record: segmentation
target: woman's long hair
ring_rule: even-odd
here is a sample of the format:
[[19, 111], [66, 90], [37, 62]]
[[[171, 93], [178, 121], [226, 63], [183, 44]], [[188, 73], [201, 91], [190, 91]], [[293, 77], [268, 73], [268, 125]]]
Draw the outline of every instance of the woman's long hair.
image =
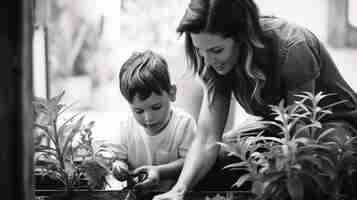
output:
[[[251, 0], [191, 0], [191, 1], [186, 11], [177, 28], [177, 31], [180, 35], [185, 34], [185, 48], [188, 66], [192, 69], [195, 74], [199, 73], [202, 78], [202, 73], [207, 71], [202, 60], [193, 44], [190, 33], [198, 33], [205, 32], [222, 36], [223, 38], [230, 37], [236, 42], [240, 44], [240, 52], [242, 52], [244, 56], [238, 56], [242, 59], [239, 63], [244, 65], [243, 71], [248, 80], [254, 84], [251, 96], [253, 98], [262, 104], [263, 100], [261, 96], [261, 90], [264, 86], [266, 78], [262, 70], [253, 65], [252, 62], [254, 52], [254, 48], [265, 48], [262, 42], [263, 36], [263, 32], [259, 20], [259, 11], [255, 3]], [[207, 74], [206, 81], [205, 81], [210, 99], [211, 104], [215, 94], [218, 74], [214, 73]]]

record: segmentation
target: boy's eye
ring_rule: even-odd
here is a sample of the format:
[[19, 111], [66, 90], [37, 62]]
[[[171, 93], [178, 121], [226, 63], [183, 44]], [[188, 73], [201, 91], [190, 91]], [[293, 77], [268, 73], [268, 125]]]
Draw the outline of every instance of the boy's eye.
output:
[[162, 106], [160, 105], [156, 105], [152, 106], [152, 108], [153, 110], [157, 110], [161, 109]]

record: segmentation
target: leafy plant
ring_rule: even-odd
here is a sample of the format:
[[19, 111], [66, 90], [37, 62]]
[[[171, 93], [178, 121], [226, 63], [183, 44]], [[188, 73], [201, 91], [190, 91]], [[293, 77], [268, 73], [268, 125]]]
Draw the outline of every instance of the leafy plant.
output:
[[233, 200], [233, 194], [228, 194], [224, 195], [216, 194], [215, 196], [211, 197], [206, 196], [205, 199], [206, 200]]
[[252, 192], [256, 195], [258, 199], [285, 199], [302, 200], [306, 196], [306, 191], [314, 198], [324, 198], [337, 199], [351, 195], [345, 188], [354, 184], [349, 182], [349, 177], [356, 174], [357, 166], [357, 138], [345, 134], [341, 131], [334, 128], [323, 127], [321, 121], [325, 116], [332, 113], [331, 108], [345, 101], [340, 101], [329, 105], [321, 106], [321, 100], [333, 94], [319, 93], [315, 95], [305, 92], [301, 94], [296, 95], [300, 100], [286, 107], [283, 100], [277, 105], [270, 106], [275, 116], [275, 120], [269, 121], [264, 121], [260, 120], [250, 125], [250, 127], [263, 127], [263, 125], [276, 127], [275, 137], [270, 137], [264, 136], [261, 131], [251, 131], [248, 135], [244, 132], [240, 130], [233, 131], [229, 133], [229, 137], [224, 138], [224, 143], [220, 143], [230, 154], [240, 158], [241, 162], [232, 164], [225, 167], [234, 170], [243, 170], [248, 172], [237, 180], [234, 186], [239, 187], [247, 181], [252, 182]]
[[104, 183], [104, 177], [108, 172], [100, 163], [95, 160], [92, 144], [92, 128], [95, 122], [84, 123], [84, 115], [80, 116], [80, 113], [72, 115], [68, 118], [64, 118], [64, 112], [72, 107], [60, 103], [64, 93], [64, 92], [50, 99], [36, 98], [33, 103], [36, 118], [34, 126], [34, 130], [36, 134], [41, 136], [40, 140], [35, 143], [35, 153], [34, 164], [35, 174], [55, 180], [60, 181], [63, 185], [65, 190], [71, 190], [80, 187], [82, 183], [87, 181], [92, 188], [102, 187]]

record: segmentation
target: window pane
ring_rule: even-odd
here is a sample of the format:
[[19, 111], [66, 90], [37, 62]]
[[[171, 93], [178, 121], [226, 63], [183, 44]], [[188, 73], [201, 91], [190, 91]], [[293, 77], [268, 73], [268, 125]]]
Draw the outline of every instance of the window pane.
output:
[[348, 18], [349, 22], [353, 27], [357, 28], [357, 1], [355, 0], [349, 0], [348, 3], [349, 8], [348, 9]]

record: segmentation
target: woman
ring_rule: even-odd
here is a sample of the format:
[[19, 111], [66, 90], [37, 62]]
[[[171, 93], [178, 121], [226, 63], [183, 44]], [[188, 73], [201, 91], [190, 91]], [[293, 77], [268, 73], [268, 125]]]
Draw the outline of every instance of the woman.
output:
[[154, 199], [182, 199], [186, 191], [191, 188], [206, 175], [216, 160], [219, 148], [215, 143], [220, 141], [230, 105], [231, 93], [237, 100], [247, 113], [268, 119], [272, 118], [271, 111], [268, 105], [276, 105], [281, 99], [285, 100], [286, 104], [290, 104], [296, 100], [294, 95], [303, 91], [333, 93], [337, 94], [326, 99], [326, 104], [344, 99], [348, 101], [335, 107], [333, 115], [329, 116], [324, 123], [339, 129], [339, 134], [356, 134], [355, 130], [357, 122], [357, 95], [342, 77], [327, 51], [315, 35], [305, 28], [295, 25], [274, 17], [260, 17], [256, 4], [251, 0], [191, 0], [189, 5], [177, 29], [178, 33], [185, 35], [185, 43], [189, 66], [199, 75], [206, 87], [205, 97], [198, 122], [198, 133], [190, 149], [181, 174], [176, 184], [169, 192], [155, 197]]

